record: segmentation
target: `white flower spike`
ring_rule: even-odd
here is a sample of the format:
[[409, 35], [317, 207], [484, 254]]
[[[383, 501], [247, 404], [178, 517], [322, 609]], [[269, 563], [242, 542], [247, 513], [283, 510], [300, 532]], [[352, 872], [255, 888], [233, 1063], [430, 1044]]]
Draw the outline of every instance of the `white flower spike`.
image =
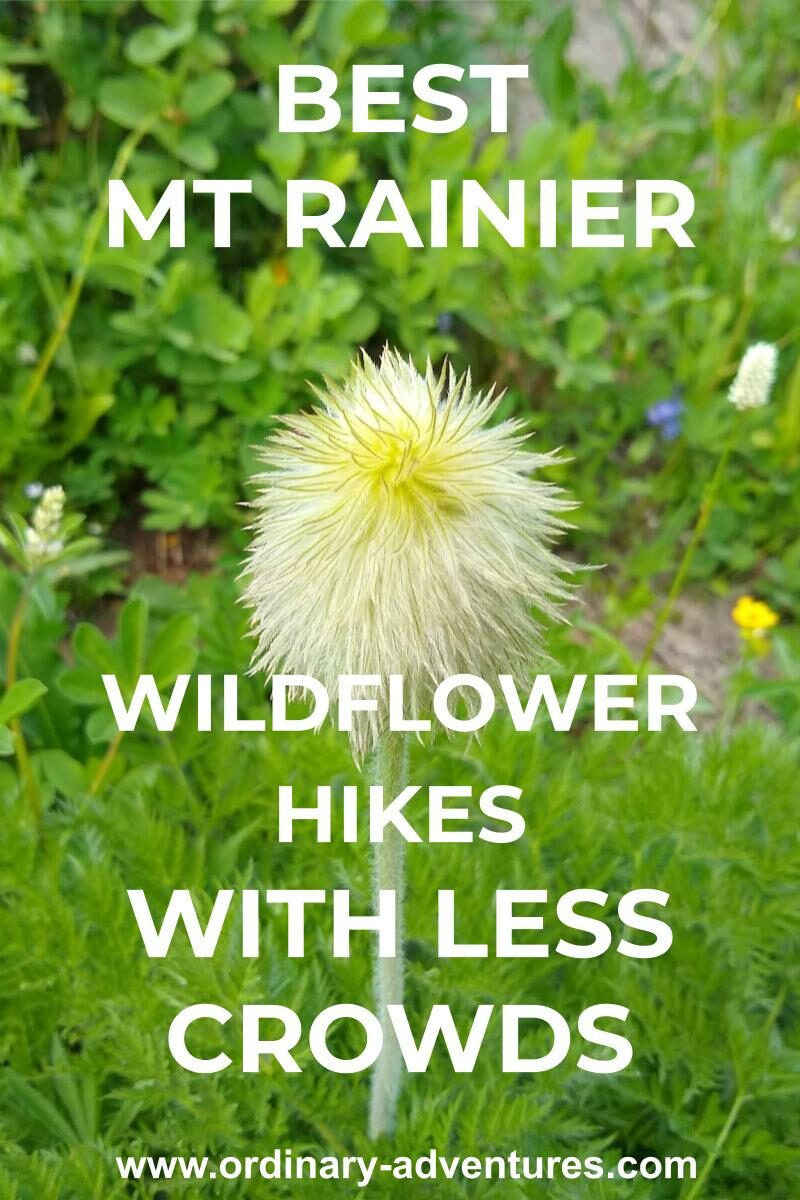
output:
[[35, 565], [40, 565], [63, 549], [63, 542], [59, 536], [64, 513], [65, 495], [63, 488], [56, 486], [44, 489], [37, 507], [34, 511], [32, 521], [26, 532], [26, 546], [30, 562]]
[[[568, 591], [564, 567], [549, 547], [566, 526], [562, 514], [573, 506], [557, 486], [531, 477], [532, 472], [560, 461], [556, 455], [529, 452], [521, 421], [489, 424], [500, 397], [473, 394], [469, 374], [457, 379], [451, 370], [418, 372], [411, 361], [386, 348], [378, 365], [364, 355], [342, 385], [329, 382], [313, 411], [282, 417], [282, 426], [261, 451], [267, 472], [257, 477], [255, 532], [245, 572], [257, 648], [252, 665], [268, 673], [312, 674], [334, 695], [339, 674], [401, 675], [415, 711], [429, 706], [434, 687], [444, 678], [458, 673], [530, 675], [541, 641], [532, 609], [555, 618]], [[354, 756], [361, 761], [386, 728], [386, 711], [358, 713], [351, 739]]]
[[770, 343], [758, 342], [749, 347], [745, 353], [730, 389], [728, 397], [731, 404], [740, 411], [761, 407], [767, 404], [774, 381], [777, 367], [778, 352], [776, 347]]

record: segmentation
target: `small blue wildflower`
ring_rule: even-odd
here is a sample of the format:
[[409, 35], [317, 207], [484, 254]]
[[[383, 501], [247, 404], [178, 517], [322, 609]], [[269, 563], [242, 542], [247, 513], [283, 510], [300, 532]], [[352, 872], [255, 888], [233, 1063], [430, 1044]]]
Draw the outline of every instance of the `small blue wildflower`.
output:
[[664, 440], [671, 441], [678, 437], [682, 429], [682, 420], [685, 407], [681, 390], [677, 389], [668, 397], [656, 402], [649, 407], [646, 414], [648, 423], [658, 430]]
[[44, 491], [44, 486], [41, 482], [35, 481], [24, 485], [24, 493], [28, 499], [39, 499], [42, 495]]
[[455, 323], [455, 319], [453, 314], [449, 312], [442, 312], [437, 319], [437, 330], [441, 333], [448, 333], [453, 330]]

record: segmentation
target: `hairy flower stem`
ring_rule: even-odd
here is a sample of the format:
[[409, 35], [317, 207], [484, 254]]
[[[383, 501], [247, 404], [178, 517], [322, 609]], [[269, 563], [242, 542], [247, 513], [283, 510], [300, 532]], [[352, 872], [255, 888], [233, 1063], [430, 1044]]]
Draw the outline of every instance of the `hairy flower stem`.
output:
[[[383, 1033], [383, 1048], [374, 1070], [368, 1123], [369, 1137], [376, 1138], [393, 1130], [402, 1076], [402, 1061], [386, 1005], [402, 1003], [404, 987], [404, 962], [403, 951], [404, 929], [404, 841], [399, 831], [391, 826], [384, 832], [384, 841], [374, 843], [373, 893], [376, 911], [381, 890], [394, 890], [396, 898], [397, 938], [395, 958], [381, 958], [376, 951], [373, 976], [376, 1010], [380, 1019]], [[373, 780], [384, 787], [385, 796], [394, 796], [406, 786], [408, 769], [408, 750], [405, 736], [397, 733], [384, 733], [378, 742], [373, 761]]]
[[701, 543], [716, 502], [719, 490], [735, 440], [737, 425], [735, 420], [731, 426], [730, 432], [715, 469], [704, 490], [697, 518], [688, 544], [672, 582], [668, 595], [657, 616], [650, 636], [638, 666], [638, 673], [642, 674], [647, 668], [665, 626], [669, 620], [682, 591], [696, 552]]
[[[41, 816], [41, 805], [35, 778], [33, 772], [21, 723], [18, 717], [10, 722], [10, 727], [21, 780], [34, 820], [38, 823]], [[6, 659], [6, 689], [10, 690], [17, 681], [19, 656], [22, 632], [30, 595], [29, 583], [25, 583], [14, 611], [9, 629]]]

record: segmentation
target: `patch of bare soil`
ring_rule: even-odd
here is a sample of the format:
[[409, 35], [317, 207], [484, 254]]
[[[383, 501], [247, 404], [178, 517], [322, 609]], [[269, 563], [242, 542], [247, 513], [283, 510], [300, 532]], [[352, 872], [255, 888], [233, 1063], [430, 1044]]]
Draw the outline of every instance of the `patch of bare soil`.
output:
[[[658, 69], [677, 57], [702, 70], [706, 60], [702, 7], [693, 0], [619, 0], [613, 11], [607, 0], [573, 0], [574, 32], [567, 53], [568, 60], [606, 88], [613, 87], [628, 61], [629, 53], [646, 69]], [[534, 88], [514, 90], [514, 103], [509, 105], [509, 131], [515, 145], [529, 127], [544, 115], [544, 108]], [[474, 0], [473, 11], [476, 22], [485, 27], [502, 20], [502, 3], [491, 3], [487, 0]], [[505, 50], [503, 61], [514, 58]]]
[[[684, 674], [697, 685], [699, 693], [708, 699], [718, 708], [724, 703], [728, 678], [739, 662], [741, 650], [740, 637], [730, 615], [733, 602], [730, 598], [683, 596], [679, 602], [670, 621], [664, 629], [652, 660], [667, 673]], [[623, 639], [637, 657], [644, 651], [656, 614], [653, 609], [628, 623], [622, 633]]]
[[569, 49], [570, 60], [599, 82], [607, 86], [613, 85], [626, 64], [626, 38], [638, 61], [647, 68], [656, 69], [667, 64], [673, 57], [686, 55], [696, 43], [702, 14], [700, 7], [692, 0], [625, 0], [617, 5], [618, 20], [614, 20], [607, 0], [581, 0], [575, 6], [575, 33]]
[[[695, 683], [699, 696], [710, 703], [713, 711], [697, 720], [701, 728], [712, 728], [725, 712], [729, 689], [730, 678], [741, 662], [741, 642], [739, 633], [731, 617], [735, 596], [724, 597], [687, 594], [679, 600], [653, 654], [650, 667], [664, 673], [684, 675]], [[656, 606], [632, 619], [615, 632], [637, 662], [645, 650], [660, 606]], [[775, 720], [774, 715], [767, 707], [752, 700], [747, 700], [737, 707], [737, 721], [756, 718], [768, 721]], [[597, 593], [586, 596], [584, 610], [591, 620], [601, 626], [605, 624], [603, 595]], [[758, 663], [758, 672], [766, 678], [774, 674], [771, 658], [766, 657]]]
[[152, 531], [140, 528], [130, 530], [127, 539], [131, 556], [128, 568], [129, 576], [133, 580], [143, 575], [156, 575], [171, 583], [182, 583], [190, 572], [207, 572], [213, 568], [219, 555], [219, 550], [210, 529], [180, 529], [174, 532]]

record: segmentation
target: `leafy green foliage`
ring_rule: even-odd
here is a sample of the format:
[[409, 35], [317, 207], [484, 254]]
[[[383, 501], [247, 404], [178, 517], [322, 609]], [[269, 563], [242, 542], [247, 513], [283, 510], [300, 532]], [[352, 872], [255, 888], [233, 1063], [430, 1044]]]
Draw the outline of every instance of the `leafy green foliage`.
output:
[[[778, 604], [779, 548], [793, 547], [780, 589], [793, 603], [800, 594], [797, 541], [800, 458], [796, 310], [790, 262], [797, 221], [794, 14], [789, 4], [729, 4], [710, 21], [715, 67], [706, 71], [703, 36], [655, 73], [641, 66], [623, 28], [629, 59], [613, 91], [604, 89], [570, 63], [575, 11], [535, 3], [503, 4], [503, 22], [480, 24], [466, 6], [338, 0], [336, 4], [86, 4], [18, 6], [2, 17], [7, 103], [0, 275], [4, 282], [4, 462], [16, 482], [57, 473], [77, 503], [117, 515], [132, 494], [142, 498], [149, 528], [227, 526], [257, 444], [276, 413], [307, 401], [306, 379], [342, 372], [360, 345], [392, 341], [419, 357], [447, 352], [508, 387], [507, 409], [530, 417], [544, 444], [564, 444], [576, 458], [570, 480], [583, 503], [575, 539], [578, 556], [604, 559], [609, 541], [623, 550], [629, 609], [645, 607], [652, 598], [653, 556], [639, 534], [696, 501], [725, 431], [724, 392], [747, 341], [773, 339], [784, 348], [775, 408], [747, 422], [695, 575], [742, 576], [767, 559], [766, 589]], [[479, 250], [461, 248], [454, 224], [449, 248], [410, 250], [396, 237], [380, 237], [347, 256], [311, 239], [305, 249], [285, 250], [284, 183], [295, 176], [329, 179], [345, 188], [357, 212], [378, 177], [396, 177], [416, 222], [427, 230], [430, 178], [475, 178], [501, 198], [507, 177], [554, 178], [562, 191], [571, 177], [680, 178], [695, 191], [694, 251], [678, 250], [665, 235], [649, 250], [511, 249], [486, 227]], [[277, 72], [280, 62], [328, 62], [346, 79], [352, 61], [399, 61], [409, 73], [425, 62], [493, 60], [529, 46], [533, 81], [545, 111], [511, 137], [486, 135], [487, 89], [472, 81], [469, 126], [443, 138], [412, 131], [402, 138], [349, 133], [346, 87], [341, 127], [318, 135], [277, 134]], [[198, 196], [189, 204], [186, 250], [169, 251], [165, 232], [114, 251], [97, 240], [75, 318], [42, 385], [31, 397], [30, 386], [115, 156], [128, 134], [142, 138], [125, 169], [125, 180], [143, 207], [176, 175], [253, 178], [254, 196], [235, 206], [231, 250], [213, 250], [211, 205]], [[647, 407], [681, 387], [687, 408], [682, 436], [670, 447], [645, 422]], [[675, 528], [658, 541], [659, 571], [674, 562]], [[630, 236], [634, 212], [629, 197], [622, 203], [622, 227]], [[410, 89], [403, 89], [404, 114], [412, 116]], [[521, 83], [511, 110], [525, 110]]]
[[[507, 389], [500, 414], [524, 416], [544, 447], [564, 445], [574, 461], [553, 471], [581, 500], [569, 551], [582, 561], [605, 562], [606, 618], [621, 624], [662, 596], [734, 415], [723, 396], [745, 345], [760, 337], [780, 344], [781, 368], [772, 406], [741, 421], [721, 496], [694, 562], [694, 583], [721, 592], [745, 579], [782, 614], [766, 669], [743, 653], [715, 730], [698, 735], [514, 732], [498, 721], [479, 743], [415, 747], [414, 782], [514, 783], [523, 789], [528, 836], [511, 847], [435, 845], [409, 848], [408, 1007], [417, 1030], [433, 1002], [451, 1003], [463, 1030], [478, 1003], [543, 1002], [574, 1018], [590, 1002], [615, 1001], [631, 1008], [635, 1057], [630, 1070], [601, 1080], [565, 1066], [536, 1077], [503, 1077], [495, 1023], [468, 1087], [438, 1051], [429, 1072], [406, 1081], [396, 1145], [406, 1151], [693, 1155], [711, 1168], [698, 1193], [671, 1182], [613, 1183], [613, 1197], [789, 1200], [798, 1193], [798, 860], [794, 810], [800, 752], [800, 643], [792, 619], [800, 598], [800, 376], [794, 259], [798, 225], [796, 12], [786, 0], [717, 4], [687, 50], [647, 70], [621, 25], [628, 60], [613, 89], [591, 80], [573, 53], [578, 6], [507, 0], [480, 25], [474, 5], [377, 0], [152, 0], [76, 1], [4, 6], [0, 12], [0, 404], [2, 497], [11, 510], [0, 527], [0, 1061], [0, 1200], [52, 1200], [163, 1195], [155, 1183], [120, 1183], [113, 1154], [258, 1154], [284, 1144], [318, 1153], [364, 1152], [367, 1079], [330, 1076], [303, 1054], [300, 1078], [269, 1070], [195, 1078], [171, 1061], [165, 1038], [171, 1016], [191, 1002], [290, 1004], [307, 1024], [323, 1006], [346, 999], [370, 1004], [368, 938], [348, 961], [331, 957], [328, 914], [310, 932], [306, 960], [286, 960], [284, 921], [269, 918], [259, 961], [242, 960], [234, 931], [213, 960], [195, 960], [180, 940], [165, 961], [146, 958], [124, 892], [142, 886], [156, 907], [182, 885], [208, 906], [217, 888], [342, 886], [366, 909], [371, 884], [368, 846], [276, 841], [276, 786], [358, 783], [341, 737], [199, 733], [183, 718], [168, 738], [143, 719], [136, 734], [117, 734], [99, 676], [115, 672], [126, 695], [145, 670], [166, 690], [180, 672], [237, 673], [243, 716], [264, 716], [263, 685], [246, 677], [250, 647], [234, 581], [241, 549], [240, 513], [257, 446], [279, 414], [308, 402], [307, 379], [341, 375], [357, 350], [390, 340], [420, 359], [445, 355]], [[676, 178], [695, 191], [694, 249], [513, 250], [483, 228], [481, 249], [448, 248], [409, 250], [395, 238], [375, 238], [360, 252], [284, 248], [284, 187], [290, 177], [325, 178], [346, 189], [350, 233], [376, 178], [396, 177], [417, 225], [427, 230], [430, 178], [477, 179], [502, 202], [507, 178]], [[278, 64], [325, 61], [346, 80], [352, 62], [493, 62], [528, 60], [541, 111], [509, 137], [487, 133], [487, 88], [466, 84], [471, 125], [448, 137], [355, 135], [342, 128], [314, 136], [276, 134]], [[579, 885], [620, 893], [641, 885], [669, 890], [674, 946], [662, 960], [437, 960], [431, 919], [436, 888], [456, 888], [460, 928], [491, 943], [494, 889], [545, 887], [552, 897]], [[143, 209], [172, 177], [252, 177], [254, 195], [234, 210], [232, 249], [214, 251], [211, 203], [189, 202], [186, 250], [170, 252], [164, 232], [111, 252], [101, 234], [105, 185], [115, 161]], [[212, 530], [219, 561], [206, 574], [190, 573], [177, 587], [140, 570], [138, 538]], [[635, 670], [630, 652], [607, 630], [580, 619], [574, 632], [553, 631], [549, 647], [564, 673]], [[44, 556], [31, 553], [30, 523], [39, 479], [67, 488], [68, 510]], [[678, 390], [686, 407], [678, 437], [668, 442], [647, 420], [648, 407]], [[430, 1185], [425, 1194], [510, 1198], [529, 1194], [510, 1183]], [[553, 1200], [608, 1197], [612, 1184], [561, 1183], [546, 1190]], [[248, 1194], [244, 1184], [206, 1184], [208, 1196]], [[105, 548], [98, 534], [109, 527], [132, 551]], [[621, 218], [630, 245], [633, 214], [627, 192]], [[399, 1186], [381, 1180], [376, 1196], [400, 1195]], [[224, 1034], [235, 1061], [238, 1020]], [[273, 1184], [275, 1196], [318, 1194]]]
[[[620, 1075], [600, 1079], [575, 1070], [575, 1059], [545, 1075], [509, 1078], [499, 1070], [499, 1030], [493, 1023], [468, 1088], [438, 1050], [428, 1073], [406, 1080], [396, 1143], [404, 1152], [445, 1151], [656, 1155], [710, 1153], [738, 1096], [746, 1097], [707, 1190], [708, 1196], [748, 1196], [761, 1185], [791, 1196], [796, 1165], [796, 1009], [799, 883], [792, 808], [799, 752], [774, 729], [758, 724], [728, 736], [556, 734], [542, 727], [522, 736], [500, 721], [478, 745], [442, 742], [414, 753], [411, 778], [422, 786], [445, 779], [481, 787], [509, 780], [522, 787], [528, 834], [513, 846], [420, 845], [409, 848], [408, 1005], [417, 1026], [434, 1003], [449, 1002], [463, 1028], [479, 1003], [544, 1003], [574, 1019], [589, 1002], [615, 1002], [630, 1007], [635, 1063]], [[237, 1010], [245, 1003], [276, 1002], [298, 1009], [305, 1027], [322, 1007], [345, 999], [370, 1004], [369, 936], [345, 960], [331, 958], [328, 910], [309, 928], [306, 959], [286, 960], [284, 917], [266, 917], [260, 959], [242, 960], [235, 926], [210, 960], [195, 960], [182, 934], [165, 960], [147, 960], [126, 897], [126, 888], [143, 887], [157, 912], [175, 885], [188, 886], [205, 912], [217, 887], [347, 886], [357, 906], [369, 905], [369, 846], [320, 845], [302, 828], [291, 846], [277, 843], [276, 786], [289, 781], [299, 790], [357, 781], [343, 736], [198, 734], [183, 718], [170, 738], [143, 730], [126, 736], [125, 766], [100, 800], [87, 789], [53, 789], [44, 826], [48, 851], [27, 851], [27, 811], [11, 790], [5, 809], [6, 847], [3, 853], [2, 972], [6, 1010], [3, 1138], [20, 1197], [31, 1195], [44, 1171], [59, 1197], [128, 1193], [115, 1176], [113, 1154], [257, 1152], [283, 1143], [321, 1153], [363, 1152], [367, 1078], [342, 1079], [322, 1071], [300, 1047], [301, 1078], [268, 1069], [253, 1077], [239, 1071], [236, 1014], [223, 1039], [235, 1065], [216, 1077], [193, 1077], [171, 1062], [165, 1032], [179, 1008], [203, 1000]], [[493, 945], [492, 899], [495, 888], [544, 887], [553, 898], [578, 885], [605, 889], [616, 942], [615, 899], [631, 888], [657, 886], [669, 892], [674, 945], [662, 959], [643, 963], [614, 954], [579, 962], [564, 959], [436, 960], [433, 915], [436, 889], [456, 888], [459, 929]], [[611, 646], [579, 647], [569, 633], [556, 642], [566, 669], [614, 670], [625, 666]], [[135, 599], [122, 616], [117, 643], [142, 641], [142, 603]], [[74, 638], [83, 659], [102, 669], [107, 655], [78, 629]], [[641, 1183], [621, 1194], [654, 1197], [678, 1195], [675, 1184]], [[265, 701], [256, 684], [243, 692], [243, 715], [262, 715]], [[552, 949], [561, 932], [548, 905], [544, 937]], [[425, 817], [422, 799], [409, 810], [412, 821]], [[69, 746], [79, 758], [82, 734], [75, 730]], [[473, 1194], [465, 1183], [446, 1194]]]

